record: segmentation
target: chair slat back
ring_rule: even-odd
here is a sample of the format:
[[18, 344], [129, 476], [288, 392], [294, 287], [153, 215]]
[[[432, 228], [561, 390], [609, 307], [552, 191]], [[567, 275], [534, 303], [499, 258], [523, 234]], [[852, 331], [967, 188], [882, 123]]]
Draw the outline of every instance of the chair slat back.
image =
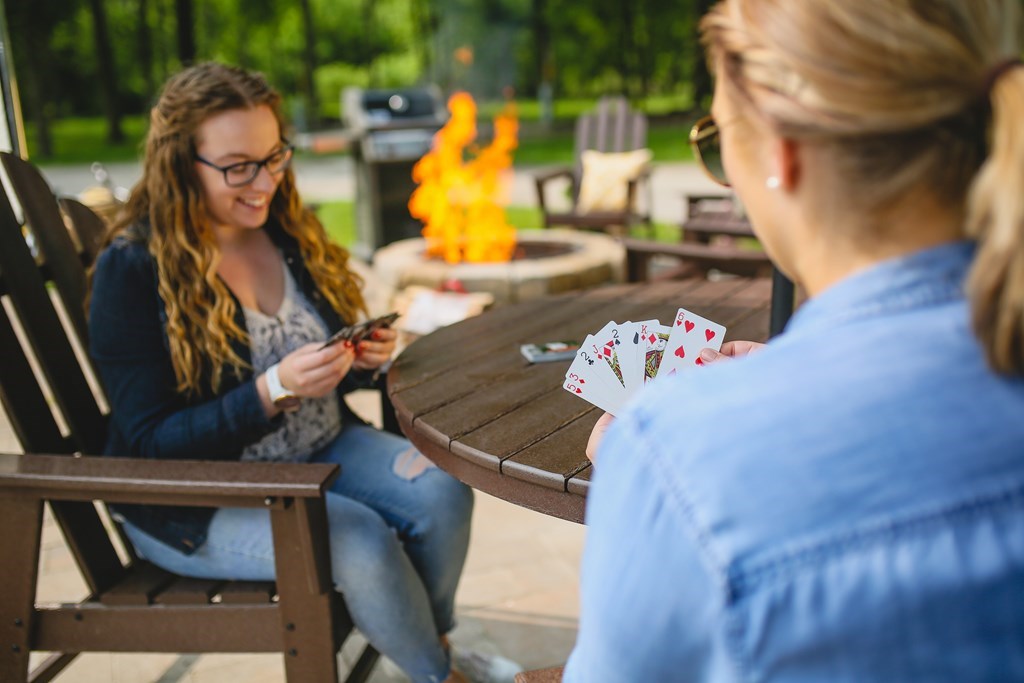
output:
[[20, 344], [5, 308], [0, 305], [0, 346], [3, 350], [3, 359], [0, 363], [0, 398], [15, 434], [25, 450], [46, 453], [68, 453], [74, 451], [74, 445], [64, 437], [48, 406], [44, 395], [38, 384], [29, 362]]
[[82, 262], [88, 266], [95, 262], [101, 248], [107, 229], [105, 221], [91, 209], [75, 199], [62, 197], [59, 201], [60, 206], [68, 217], [77, 236], [82, 250]]
[[[2, 160], [31, 228], [31, 238], [40, 251], [38, 258], [33, 253], [5, 192], [0, 191], [0, 292], [7, 296], [32, 355], [21, 345], [6, 306], [0, 308], [0, 342], [3, 360], [0, 364], [0, 399], [25, 453], [70, 454], [77, 452], [94, 454], [103, 452], [107, 422], [91, 389], [50, 293], [50, 283], [56, 288], [73, 327], [84, 326], [84, 313], [76, 324], [71, 310], [82, 310], [85, 287], [84, 269], [51, 194], [52, 212], [48, 212], [39, 186], [25, 170], [26, 162], [11, 163], [5, 154]], [[116, 583], [125, 571], [103, 522], [92, 504], [51, 501], [51, 509], [92, 593], [99, 593]], [[65, 437], [46, 397], [51, 394], [70, 433]], [[31, 355], [45, 380], [45, 386], [32, 369]], [[29, 166], [39, 180], [38, 172]]]
[[[101, 453], [106, 439], [106, 418], [101, 411], [51, 297], [40, 265], [46, 266], [45, 271], [52, 279], [69, 319], [83, 344], [86, 339], [84, 307], [86, 275], [53, 196], [37, 171], [25, 161], [1, 152], [0, 158], [22, 205], [33, 240], [39, 249], [41, 265], [33, 255], [5, 195], [0, 203], [0, 269], [3, 273], [5, 287], [30, 345], [69, 429], [76, 450], [91, 454]], [[43, 452], [34, 444], [23, 444], [28, 452]]]
[[86, 322], [84, 308], [86, 289], [86, 274], [75, 244], [61, 214], [55, 197], [45, 180], [36, 168], [26, 161], [10, 153], [0, 153], [0, 158], [15, 193], [22, 207], [27, 228], [31, 231], [36, 244], [43, 258], [76, 332], [82, 340], [86, 339]]
[[593, 150], [601, 152], [625, 152], [645, 148], [647, 144], [647, 122], [645, 114], [631, 110], [627, 100], [620, 96], [608, 96], [600, 98], [595, 112], [579, 116], [576, 123], [574, 173], [576, 180], [574, 191], [578, 199], [579, 183], [582, 173], [582, 153], [587, 150]]
[[640, 112], [633, 111], [624, 97], [602, 97], [593, 113], [582, 115], [577, 119], [576, 129], [575, 152], [577, 164], [583, 151], [592, 150], [603, 152], [622, 152], [645, 148], [647, 143], [647, 125], [646, 116]]

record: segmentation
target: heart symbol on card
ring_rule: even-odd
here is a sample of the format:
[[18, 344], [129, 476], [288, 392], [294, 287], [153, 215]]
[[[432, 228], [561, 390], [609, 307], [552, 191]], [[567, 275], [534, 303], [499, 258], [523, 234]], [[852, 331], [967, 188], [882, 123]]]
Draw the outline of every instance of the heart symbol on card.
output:
[[715, 336], [716, 332], [710, 329], [706, 329], [705, 333], [706, 339], [707, 341], [711, 341]]
[[695, 365], [702, 366], [704, 365], [704, 363], [700, 357], [698, 357], [695, 362]]
[[685, 353], [684, 348], [683, 346], [679, 346], [675, 351], [674, 353], [677, 357], [681, 358], [685, 358]]
[[684, 325], [685, 329], [685, 330], [688, 334], [695, 326], [694, 322], [689, 321], [685, 321]]
[[581, 389], [577, 388], [576, 388], [575, 392], [577, 395], [582, 394], [582, 393]]

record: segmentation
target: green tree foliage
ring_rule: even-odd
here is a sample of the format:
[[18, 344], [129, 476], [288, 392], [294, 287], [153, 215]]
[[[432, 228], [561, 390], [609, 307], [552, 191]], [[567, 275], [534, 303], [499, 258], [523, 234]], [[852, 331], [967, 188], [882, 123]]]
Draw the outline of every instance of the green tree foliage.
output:
[[486, 99], [535, 97], [543, 87], [558, 97], [590, 97], [618, 91], [639, 102], [650, 96], [687, 92], [707, 95], [709, 85], [696, 36], [696, 22], [712, 0], [449, 0], [15, 0], [5, 3], [18, 73], [25, 96], [26, 116], [36, 129], [35, 153], [47, 154], [47, 121], [68, 116], [104, 116], [113, 135], [119, 114], [145, 113], [165, 78], [189, 61], [215, 59], [263, 71], [285, 95], [292, 118], [311, 127], [338, 120], [340, 89], [348, 85], [392, 87], [432, 81], [446, 90], [463, 87]]

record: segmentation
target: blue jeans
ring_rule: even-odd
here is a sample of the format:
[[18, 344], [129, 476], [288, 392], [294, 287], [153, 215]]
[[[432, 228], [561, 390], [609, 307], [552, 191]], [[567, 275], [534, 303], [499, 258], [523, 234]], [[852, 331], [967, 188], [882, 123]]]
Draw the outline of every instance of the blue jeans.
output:
[[[334, 585], [344, 596], [355, 625], [375, 648], [395, 662], [415, 682], [440, 682], [448, 676], [449, 661], [438, 637], [454, 628], [454, 596], [468, 548], [473, 491], [428, 462], [405, 439], [362, 425], [347, 425], [334, 441], [311, 457], [312, 461], [338, 463], [343, 469], [326, 497]], [[216, 511], [209, 527], [207, 541], [191, 555], [182, 554], [125, 522], [125, 532], [142, 557], [175, 574], [210, 579], [274, 580], [275, 572], [271, 528], [268, 510], [227, 508]]]

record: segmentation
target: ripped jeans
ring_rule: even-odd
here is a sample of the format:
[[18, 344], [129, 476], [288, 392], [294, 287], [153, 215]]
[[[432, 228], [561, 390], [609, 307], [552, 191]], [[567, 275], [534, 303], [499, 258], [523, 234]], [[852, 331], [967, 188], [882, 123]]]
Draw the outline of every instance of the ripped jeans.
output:
[[[343, 470], [326, 496], [333, 578], [336, 589], [343, 593], [354, 623], [371, 644], [400, 667], [415, 682], [436, 683], [448, 677], [450, 663], [438, 637], [454, 628], [454, 596], [468, 548], [473, 491], [437, 468], [402, 438], [362, 425], [346, 425], [336, 439], [311, 457], [311, 461], [338, 463]], [[206, 542], [191, 555], [182, 554], [126, 523], [123, 527], [139, 554], [154, 564], [181, 575], [217, 579], [273, 580], [275, 575], [271, 526], [267, 509], [220, 509], [211, 521]]]

